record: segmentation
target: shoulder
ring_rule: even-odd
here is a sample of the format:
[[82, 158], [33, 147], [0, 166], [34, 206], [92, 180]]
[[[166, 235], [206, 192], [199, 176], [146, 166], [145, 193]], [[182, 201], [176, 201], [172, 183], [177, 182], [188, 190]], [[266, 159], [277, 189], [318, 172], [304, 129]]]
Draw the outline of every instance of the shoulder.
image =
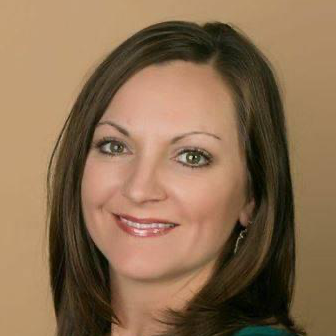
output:
[[268, 326], [249, 326], [241, 329], [237, 332], [232, 335], [235, 336], [295, 336], [295, 334], [291, 333], [290, 333], [284, 329]]

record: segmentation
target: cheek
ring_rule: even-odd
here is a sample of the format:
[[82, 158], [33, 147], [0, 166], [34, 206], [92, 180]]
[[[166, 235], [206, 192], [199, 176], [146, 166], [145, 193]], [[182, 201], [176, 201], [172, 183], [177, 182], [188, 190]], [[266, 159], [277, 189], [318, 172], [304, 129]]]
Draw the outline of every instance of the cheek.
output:
[[89, 156], [86, 163], [83, 176], [81, 188], [81, 194], [83, 206], [89, 208], [93, 206], [98, 207], [103, 205], [113, 194], [117, 190], [117, 185], [118, 177], [115, 171], [112, 170], [110, 165], [101, 164]]
[[192, 221], [203, 223], [217, 223], [221, 222], [225, 225], [229, 225], [237, 220], [242, 203], [244, 199], [243, 186], [243, 180], [233, 172], [224, 172], [222, 170], [210, 175], [205, 179], [200, 179], [195, 183], [191, 183], [184, 184], [186, 187], [175, 190], [175, 195], [179, 194], [178, 198], [183, 201], [185, 210]]
[[109, 166], [100, 164], [92, 158], [88, 157], [84, 170], [81, 186], [81, 198], [82, 210], [85, 223], [90, 235], [97, 245], [101, 245], [100, 239], [102, 235], [101, 233], [104, 228], [106, 218], [103, 217], [103, 208], [106, 207], [110, 199], [113, 199], [113, 195], [117, 190], [116, 180], [118, 180], [111, 170], [106, 168]]
[[[237, 220], [242, 197], [242, 183], [234, 169], [224, 171], [209, 171], [207, 177], [194, 174], [186, 170], [182, 170], [188, 174], [182, 176], [170, 175], [162, 178], [162, 186], [167, 191], [169, 208], [177, 213], [175, 218], [180, 218], [182, 225], [178, 234], [164, 238], [164, 244], [155, 247], [157, 253], [153, 255], [152, 250], [143, 250], [140, 256], [144, 255], [156, 264], [163, 260], [175, 260], [178, 264], [181, 260], [188, 261], [189, 267], [196, 267], [213, 258], [224, 244]], [[111, 204], [119, 201], [120, 195], [121, 182], [125, 177], [125, 169], [102, 162], [89, 157], [85, 166], [82, 184], [82, 200], [84, 220], [90, 235], [95, 243], [108, 258], [112, 264], [120, 265], [121, 261], [130, 269], [134, 269], [139, 253], [135, 247], [129, 246], [129, 241], [118, 236], [118, 229], [107, 229], [108, 219], [105, 212], [109, 209], [118, 208], [118, 204]], [[175, 259], [170, 256], [173, 247], [175, 254]], [[127, 266], [125, 259], [129, 260]], [[118, 253], [122, 250], [122, 254]]]
[[225, 243], [238, 219], [240, 210], [243, 203], [244, 197], [241, 180], [237, 179], [237, 176], [229, 176], [220, 180], [216, 175], [211, 179], [207, 179], [207, 183], [198, 183], [197, 188], [189, 189], [188, 194], [185, 195], [185, 213], [188, 218], [188, 224], [195, 228], [191, 244], [199, 249], [203, 253], [211, 251], [215, 253]]

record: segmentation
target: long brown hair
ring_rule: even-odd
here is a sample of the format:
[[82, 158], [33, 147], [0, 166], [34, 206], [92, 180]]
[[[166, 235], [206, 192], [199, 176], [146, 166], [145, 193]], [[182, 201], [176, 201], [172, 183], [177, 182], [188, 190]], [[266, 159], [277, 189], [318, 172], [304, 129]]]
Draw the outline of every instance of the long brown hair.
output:
[[107, 108], [117, 90], [134, 74], [147, 66], [165, 64], [176, 59], [201, 64], [211, 64], [229, 87], [235, 104], [241, 147], [246, 155], [249, 184], [247, 193], [255, 199], [253, 222], [237, 254], [233, 253], [234, 246], [242, 226], [238, 222], [223, 247], [212, 276], [197, 294], [190, 300], [182, 311], [166, 310], [165, 321], [168, 330], [162, 336], [197, 336], [230, 335], [235, 331], [249, 325], [280, 325], [299, 335], [306, 335], [304, 329], [296, 325], [290, 312], [295, 276], [295, 256], [294, 205], [285, 120], [282, 101], [274, 70], [265, 55], [236, 27], [216, 21], [206, 23], [202, 25], [186, 21], [168, 21], [152, 25], [137, 32], [113, 50], [95, 70], [83, 87], [60, 133], [50, 159], [47, 178], [47, 224], [49, 248], [50, 281], [57, 324], [56, 336], [100, 336], [112, 331], [110, 326], [121, 322], [113, 311], [113, 299], [111, 293], [108, 261], [92, 241], [84, 224], [81, 201], [81, 183], [86, 159], [91, 143], [95, 127]]

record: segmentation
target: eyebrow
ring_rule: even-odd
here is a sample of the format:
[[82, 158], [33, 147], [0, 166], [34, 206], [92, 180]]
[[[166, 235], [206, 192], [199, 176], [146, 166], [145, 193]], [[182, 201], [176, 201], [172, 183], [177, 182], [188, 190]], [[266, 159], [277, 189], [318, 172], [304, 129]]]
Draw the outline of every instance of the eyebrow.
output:
[[[176, 136], [171, 140], [171, 144], [173, 144], [177, 142], [183, 138], [190, 135], [197, 134], [204, 134], [212, 137], [219, 140], [223, 140], [220, 137], [212, 133], [200, 131], [194, 131], [190, 132], [182, 134]], [[98, 127], [102, 125], [108, 125], [113, 127], [118, 131], [124, 135], [128, 137], [130, 137], [130, 133], [124, 128], [116, 123], [111, 121], [102, 121], [104, 122], [99, 122], [96, 127]]]

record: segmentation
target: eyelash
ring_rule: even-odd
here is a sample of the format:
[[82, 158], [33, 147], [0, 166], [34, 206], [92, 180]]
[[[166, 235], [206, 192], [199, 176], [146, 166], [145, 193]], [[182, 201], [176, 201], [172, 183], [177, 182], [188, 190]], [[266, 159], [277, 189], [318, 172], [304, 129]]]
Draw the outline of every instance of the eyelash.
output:
[[[181, 155], [185, 153], [192, 152], [202, 155], [207, 161], [205, 164], [198, 166], [194, 166], [187, 164], [181, 162], [182, 165], [193, 169], [196, 168], [203, 168], [209, 165], [212, 161], [212, 156], [207, 152], [199, 148], [195, 147], [190, 147], [184, 149], [178, 153], [178, 156]], [[99, 152], [103, 154], [104, 155], [114, 156], [123, 155], [121, 154], [114, 154], [108, 153], [102, 150], [102, 147], [107, 144], [110, 143], [114, 142], [116, 144], [121, 144], [124, 146], [126, 145], [122, 142], [114, 138], [107, 137], [103, 137], [102, 139], [95, 142], [94, 147], [99, 150]]]

